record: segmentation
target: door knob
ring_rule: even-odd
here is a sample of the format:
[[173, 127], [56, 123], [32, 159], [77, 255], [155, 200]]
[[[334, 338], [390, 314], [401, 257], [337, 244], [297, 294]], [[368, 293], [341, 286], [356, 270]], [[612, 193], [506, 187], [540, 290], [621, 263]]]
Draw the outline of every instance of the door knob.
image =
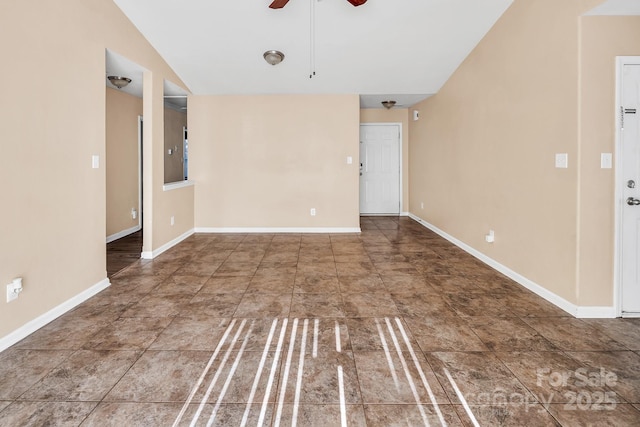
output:
[[626, 200], [626, 203], [629, 205], [633, 206], [640, 205], [640, 199], [637, 199], [632, 197], [628, 197]]

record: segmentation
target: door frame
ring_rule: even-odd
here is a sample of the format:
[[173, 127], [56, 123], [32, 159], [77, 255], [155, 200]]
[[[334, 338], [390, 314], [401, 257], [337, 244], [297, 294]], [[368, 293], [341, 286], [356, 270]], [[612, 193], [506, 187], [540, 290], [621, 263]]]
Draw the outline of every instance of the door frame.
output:
[[142, 115], [139, 115], [138, 118], [138, 226], [141, 231], [143, 224], [142, 220], [143, 212], [143, 156], [143, 140], [144, 136], [143, 131], [143, 122], [144, 120]]
[[621, 127], [622, 113], [620, 109], [622, 100], [623, 78], [623, 71], [624, 65], [640, 65], [640, 56], [616, 56], [616, 77], [615, 110], [614, 114], [615, 120], [615, 169], [614, 214], [615, 220], [614, 261], [614, 298], [615, 312], [617, 317], [623, 316], [622, 305], [622, 237], [623, 229], [622, 225], [623, 213], [622, 205], [623, 193], [622, 189], [624, 178], [622, 175], [622, 168], [618, 167], [622, 150], [622, 138]]
[[[403, 171], [404, 167], [403, 156], [403, 131], [402, 122], [370, 122], [368, 123], [360, 123], [359, 131], [362, 126], [397, 126], [399, 133], [398, 143], [399, 157], [398, 156], [399, 164], [399, 200], [398, 215], [403, 216]], [[363, 141], [360, 141], [360, 133], [359, 136], [358, 166], [360, 163], [360, 145]], [[363, 214], [366, 216], [388, 216], [388, 214]], [[359, 198], [362, 190], [359, 182]]]

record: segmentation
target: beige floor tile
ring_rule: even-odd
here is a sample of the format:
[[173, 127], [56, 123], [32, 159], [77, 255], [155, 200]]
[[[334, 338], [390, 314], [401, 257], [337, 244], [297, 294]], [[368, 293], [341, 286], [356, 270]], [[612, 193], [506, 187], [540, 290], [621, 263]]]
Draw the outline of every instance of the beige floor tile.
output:
[[550, 405], [548, 411], [564, 426], [581, 426], [606, 427], [635, 426], [640, 425], [640, 411], [631, 405], [625, 404], [617, 404], [613, 410], [594, 410], [590, 404], [585, 403], [579, 407], [577, 403], [575, 405], [559, 404]]
[[469, 326], [465, 321], [455, 314], [436, 314], [436, 315], [412, 317], [407, 316], [404, 319], [422, 351], [426, 352], [445, 351], [488, 351], [487, 347], [473, 330]]
[[[283, 405], [282, 414], [280, 419], [281, 425], [293, 425], [293, 418], [295, 413], [296, 424], [302, 426], [316, 426], [320, 425], [329, 426], [338, 426], [342, 425], [343, 418], [348, 426], [359, 427], [367, 426], [362, 405], [352, 405], [348, 404], [343, 407], [339, 405], [325, 404], [300, 404], [296, 411], [294, 405], [288, 404]], [[344, 416], [341, 412], [344, 411]]]
[[[105, 402], [167, 402], [182, 403], [186, 402], [192, 389], [203, 371], [204, 371], [211, 356], [211, 351], [152, 351], [148, 350], [142, 355], [108, 394], [104, 399]], [[196, 397], [202, 397], [202, 393]]]
[[173, 319], [171, 323], [156, 339], [148, 348], [152, 350], [175, 350], [214, 351], [220, 340], [229, 326], [231, 320], [227, 318], [217, 318], [195, 313], [190, 317], [177, 317]]
[[457, 389], [468, 404], [492, 404], [495, 399], [503, 399], [505, 395], [510, 398], [517, 397], [518, 401], [535, 402], [535, 398], [529, 391], [517, 378], [492, 352], [434, 352], [426, 354], [428, 359], [453, 404], [464, 404], [456, 390]]
[[[471, 405], [469, 409], [478, 425], [485, 426], [494, 426], [517, 427], [525, 426], [548, 427], [558, 427], [557, 421], [547, 411], [543, 405], [532, 403], [528, 404], [508, 404], [486, 405]], [[462, 405], [454, 405], [461, 419], [469, 425], [471, 421], [471, 417]], [[567, 427], [575, 425], [580, 424], [567, 424]]]
[[453, 405], [441, 405], [423, 404], [419, 406], [411, 404], [366, 404], [364, 409], [368, 426], [385, 427], [397, 427], [431, 425], [437, 426], [445, 424], [452, 427], [462, 427], [464, 425], [457, 414]]
[[171, 318], [125, 318], [127, 317], [116, 320], [95, 334], [84, 346], [85, 349], [106, 350], [144, 350], [149, 347], [171, 322]]
[[374, 317], [395, 316], [400, 314], [394, 301], [389, 293], [385, 291], [377, 291], [366, 293], [347, 293], [343, 294], [344, 310], [346, 316], [351, 317]]
[[245, 277], [241, 276], [239, 277], [212, 277], [206, 282], [200, 290], [201, 293], [213, 293], [217, 294], [228, 293], [235, 293], [244, 294], [250, 283], [251, 277]]
[[316, 276], [306, 276], [300, 275], [295, 278], [295, 284], [294, 293], [336, 293], [340, 292], [340, 286], [338, 278], [335, 276], [324, 276], [320, 275]]
[[291, 305], [290, 316], [299, 318], [320, 317], [327, 317], [331, 318], [340, 317], [344, 317], [344, 308], [341, 295], [337, 293], [299, 293], [293, 295]]
[[233, 317], [279, 317], [288, 316], [290, 311], [292, 297], [291, 293], [285, 294], [268, 294], [246, 293], [240, 302]]
[[102, 399], [138, 359], [141, 353], [137, 351], [115, 351], [79, 350], [62, 362], [20, 397], [21, 400], [74, 401], [98, 401]]
[[559, 318], [551, 317], [549, 318], [524, 318], [525, 322], [558, 348], [562, 350], [582, 351], [626, 350], [624, 346], [580, 319], [572, 318]]
[[557, 348], [536, 331], [525, 323], [521, 319], [514, 317], [492, 317], [479, 316], [467, 319], [467, 323], [476, 335], [480, 338], [487, 348], [493, 351], [550, 351], [557, 350]]
[[[358, 426], [431, 425], [527, 425], [637, 425], [640, 406], [640, 322], [636, 319], [577, 320], [407, 217], [362, 217], [360, 234], [195, 234], [153, 260], [138, 260], [111, 276], [111, 286], [0, 354], [0, 425], [191, 425], [242, 425], [271, 425], [278, 416], [282, 425], [329, 426], [346, 424]], [[609, 408], [596, 408], [599, 399], [612, 401]], [[612, 384], [592, 383], [604, 374]], [[584, 384], [584, 373], [591, 374], [591, 383]], [[580, 407], [567, 407], [574, 400]]]
[[73, 352], [69, 350], [22, 350], [15, 347], [0, 353], [0, 400], [11, 400], [17, 398], [46, 375], [57, 366], [70, 356]]
[[388, 355], [383, 351], [359, 352], [354, 353], [363, 400], [365, 404], [447, 404], [451, 402], [440, 385], [429, 364], [421, 354], [415, 354], [415, 361], [409, 352], [398, 353], [393, 347]]
[[46, 426], [53, 425], [63, 427], [71, 427], [78, 426], [96, 406], [98, 402], [69, 402], [44, 401], [40, 402], [15, 402], [10, 405], [0, 413], [0, 424], [8, 426]]

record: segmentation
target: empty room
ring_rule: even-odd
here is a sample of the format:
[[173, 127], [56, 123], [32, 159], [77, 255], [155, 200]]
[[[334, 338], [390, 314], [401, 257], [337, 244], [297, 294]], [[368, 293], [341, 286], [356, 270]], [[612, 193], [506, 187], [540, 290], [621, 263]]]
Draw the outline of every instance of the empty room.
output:
[[267, 0], [263, 1], [63, 0], [59, 2], [4, 2], [0, 7], [3, 96], [0, 106], [0, 176], [6, 184], [0, 199], [0, 284], [6, 297], [0, 303], [0, 426], [640, 426], [640, 32], [640, 3], [636, 0]]

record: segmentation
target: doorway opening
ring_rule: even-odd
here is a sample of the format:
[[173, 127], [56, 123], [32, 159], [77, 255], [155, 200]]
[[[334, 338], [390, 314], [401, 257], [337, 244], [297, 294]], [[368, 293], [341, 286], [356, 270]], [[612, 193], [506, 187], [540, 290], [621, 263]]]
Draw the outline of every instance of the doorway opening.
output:
[[[142, 176], [143, 110], [143, 81], [144, 69], [131, 61], [111, 51], [106, 50], [105, 75], [106, 88], [105, 125], [106, 144], [105, 149], [106, 213], [106, 263], [107, 277], [111, 277], [123, 269], [137, 261], [141, 258], [143, 243], [142, 221], [143, 180]], [[111, 83], [107, 76], [120, 76], [130, 83], [124, 86], [118, 86]]]

